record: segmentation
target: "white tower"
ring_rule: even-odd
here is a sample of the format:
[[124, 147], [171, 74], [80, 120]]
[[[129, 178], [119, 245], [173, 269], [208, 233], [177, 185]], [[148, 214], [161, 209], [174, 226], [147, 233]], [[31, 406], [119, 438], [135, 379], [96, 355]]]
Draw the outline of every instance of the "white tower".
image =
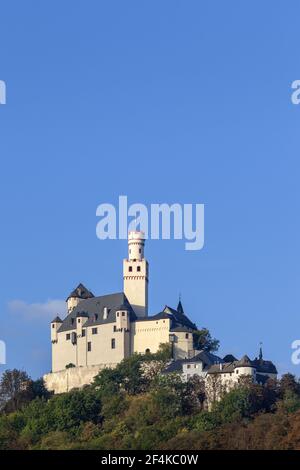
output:
[[124, 259], [123, 264], [124, 293], [129, 301], [138, 317], [143, 317], [148, 315], [148, 263], [144, 256], [145, 237], [143, 232], [131, 231], [128, 235], [128, 259]]

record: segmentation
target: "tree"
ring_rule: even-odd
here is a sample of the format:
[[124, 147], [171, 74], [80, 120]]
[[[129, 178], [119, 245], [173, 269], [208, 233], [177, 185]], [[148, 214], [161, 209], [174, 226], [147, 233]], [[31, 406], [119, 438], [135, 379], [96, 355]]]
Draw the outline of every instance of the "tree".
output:
[[296, 378], [295, 376], [290, 373], [283, 374], [279, 382], [279, 395], [282, 399], [284, 397], [286, 393], [293, 393], [300, 396], [300, 386], [299, 382]]
[[219, 342], [217, 339], [213, 338], [212, 337], [208, 329], [204, 328], [203, 329], [194, 331], [193, 334], [193, 340], [194, 348], [198, 350], [203, 350], [207, 352], [214, 352], [218, 350], [219, 346]]
[[30, 400], [30, 396], [29, 387], [31, 379], [25, 371], [22, 371], [15, 369], [11, 370], [6, 370], [3, 374], [0, 383], [0, 403], [1, 409], [5, 412], [12, 412], [16, 411], [22, 407], [22, 405]]

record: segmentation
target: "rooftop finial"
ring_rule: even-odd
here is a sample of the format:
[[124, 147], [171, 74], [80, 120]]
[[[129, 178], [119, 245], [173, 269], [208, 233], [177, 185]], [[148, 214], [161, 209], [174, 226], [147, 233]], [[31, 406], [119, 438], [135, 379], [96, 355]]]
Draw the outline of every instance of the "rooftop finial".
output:
[[262, 342], [258, 343], [260, 344], [259, 353], [259, 359], [261, 362], [263, 358], [262, 345], [263, 343]]

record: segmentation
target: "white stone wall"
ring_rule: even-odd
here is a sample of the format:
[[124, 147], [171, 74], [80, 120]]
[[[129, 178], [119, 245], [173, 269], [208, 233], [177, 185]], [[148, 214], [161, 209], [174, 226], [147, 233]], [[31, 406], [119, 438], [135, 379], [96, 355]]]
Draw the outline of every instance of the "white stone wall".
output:
[[54, 391], [54, 393], [64, 393], [69, 391], [75, 388], [80, 388], [91, 383], [100, 370], [102, 370], [106, 367], [114, 367], [117, 365], [112, 363], [113, 364], [100, 364], [96, 366], [78, 367], [66, 369], [61, 371], [44, 375], [44, 379], [46, 387], [50, 391]]
[[182, 332], [176, 332], [175, 335], [176, 339], [174, 345], [174, 359], [187, 359], [192, 358], [195, 354], [195, 352], [193, 348], [193, 335], [192, 333]]
[[169, 343], [170, 323], [170, 319], [163, 319], [155, 321], [141, 321], [135, 322], [131, 324], [131, 351], [139, 353], [144, 354], [148, 348], [151, 353], [154, 353], [158, 351], [160, 344], [165, 343]]
[[[111, 323], [92, 326], [85, 328], [84, 324], [78, 328], [78, 322], [77, 327], [70, 331], [65, 331], [57, 334], [58, 340], [52, 344], [52, 372], [64, 370], [69, 363], [74, 364], [76, 366], [89, 366], [103, 364], [117, 363], [129, 356], [131, 352], [130, 347], [130, 332], [124, 329], [115, 331], [116, 323]], [[67, 340], [67, 335], [72, 336], [72, 332], [77, 332], [77, 343], [73, 345], [71, 339]], [[97, 333], [93, 335], [93, 328], [97, 328]], [[88, 343], [91, 343], [91, 351], [88, 350]], [[115, 347], [112, 349], [112, 340], [114, 339]], [[81, 336], [83, 328], [85, 331], [85, 336]]]

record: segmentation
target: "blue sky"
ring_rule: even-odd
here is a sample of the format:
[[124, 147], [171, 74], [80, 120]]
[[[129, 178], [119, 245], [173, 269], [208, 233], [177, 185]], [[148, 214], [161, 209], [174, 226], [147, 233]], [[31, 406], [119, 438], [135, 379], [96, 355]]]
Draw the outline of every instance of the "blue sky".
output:
[[291, 341], [300, 338], [299, 165], [300, 106], [291, 104], [291, 82], [300, 78], [299, 39], [300, 2], [247, 1], [95, 1], [1, 1], [0, 56], [0, 79], [7, 83], [7, 104], [0, 107], [0, 178], [1, 240], [0, 249], [1, 315], [0, 338], [7, 343], [7, 367], [25, 368], [34, 378], [50, 370], [49, 322], [54, 311], [61, 314], [64, 299], [80, 280], [97, 295], [122, 290], [122, 258], [126, 256], [126, 241], [101, 241], [96, 238], [96, 207], [103, 202], [117, 203], [119, 194], [127, 195], [130, 203], [205, 203], [205, 247], [199, 252], [185, 251], [183, 241], [148, 241], [146, 251], [150, 266], [150, 313], [157, 313], [166, 304], [176, 306], [180, 291], [186, 313], [200, 326], [206, 326], [221, 342], [220, 353], [247, 354], [254, 357], [262, 340], [266, 357], [275, 361], [281, 373], [288, 370], [300, 375], [299, 367], [291, 364]]

